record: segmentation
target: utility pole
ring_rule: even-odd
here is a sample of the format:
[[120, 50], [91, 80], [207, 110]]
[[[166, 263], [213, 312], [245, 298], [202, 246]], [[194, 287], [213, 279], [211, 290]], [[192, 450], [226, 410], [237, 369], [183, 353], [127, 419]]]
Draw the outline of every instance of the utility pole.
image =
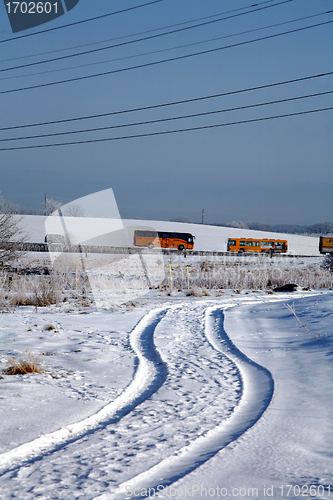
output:
[[202, 209], [202, 224], [204, 224], [204, 209]]
[[46, 195], [45, 193], [44, 204], [44, 215], [47, 215], [46, 210]]

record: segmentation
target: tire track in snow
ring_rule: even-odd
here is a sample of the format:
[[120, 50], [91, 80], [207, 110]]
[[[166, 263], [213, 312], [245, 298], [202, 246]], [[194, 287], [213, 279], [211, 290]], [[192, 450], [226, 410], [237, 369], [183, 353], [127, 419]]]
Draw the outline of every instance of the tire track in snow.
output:
[[138, 358], [139, 363], [132, 381], [118, 397], [95, 414], [76, 423], [69, 425], [49, 434], [45, 434], [34, 440], [11, 450], [0, 455], [0, 476], [28, 462], [33, 462], [52, 452], [57, 450], [89, 433], [93, 432], [119, 420], [148, 398], [162, 386], [167, 376], [167, 368], [153, 342], [153, 336], [155, 329], [167, 312], [169, 308], [161, 308], [151, 311], [143, 317], [130, 334], [130, 343]]
[[94, 500], [121, 500], [131, 497], [130, 493], [136, 490], [135, 498], [144, 498], [148, 495], [140, 495], [140, 489], [146, 491], [161, 486], [165, 488], [192, 471], [214, 456], [219, 451], [235, 440], [258, 421], [270, 403], [274, 390], [274, 381], [269, 371], [249, 358], [236, 347], [229, 338], [223, 327], [224, 319], [224, 313], [222, 307], [209, 307], [206, 311], [205, 333], [207, 339], [213, 348], [225, 355], [236, 364], [240, 371], [243, 381], [243, 393], [240, 403], [235, 409], [232, 415], [219, 425], [180, 450], [176, 454], [165, 459], [153, 467], [135, 477], [123, 483], [111, 493], [105, 493]]

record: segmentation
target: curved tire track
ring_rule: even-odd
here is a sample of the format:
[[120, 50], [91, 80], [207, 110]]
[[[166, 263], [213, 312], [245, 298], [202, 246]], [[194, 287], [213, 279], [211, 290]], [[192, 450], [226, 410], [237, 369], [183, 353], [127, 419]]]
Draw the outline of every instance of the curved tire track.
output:
[[[147, 471], [121, 484], [114, 492], [103, 494], [94, 500], [122, 500], [128, 497], [129, 491], [144, 489], [155, 488], [160, 485], [168, 486], [194, 470], [212, 457], [222, 449], [235, 440], [258, 421], [270, 403], [274, 390], [274, 382], [269, 371], [249, 358], [236, 347], [229, 338], [223, 327], [224, 317], [223, 307], [219, 306], [207, 308], [206, 315], [205, 334], [212, 347], [225, 355], [235, 363], [240, 371], [243, 383], [243, 393], [241, 401], [234, 411], [232, 415], [218, 426], [195, 440], [176, 454], [165, 459]], [[141, 499], [140, 495], [134, 496]]]
[[49, 434], [43, 435], [36, 439], [0, 455], [0, 475], [15, 469], [28, 462], [33, 462], [54, 451], [59, 449], [91, 432], [95, 431], [119, 420], [148, 398], [161, 387], [167, 377], [167, 368], [156, 349], [152, 339], [156, 327], [168, 310], [168, 308], [160, 308], [149, 312], [146, 316], [144, 316], [130, 334], [130, 343], [138, 358], [139, 363], [133, 379], [126, 389], [112, 402], [107, 405], [95, 414], [83, 420], [65, 427]]

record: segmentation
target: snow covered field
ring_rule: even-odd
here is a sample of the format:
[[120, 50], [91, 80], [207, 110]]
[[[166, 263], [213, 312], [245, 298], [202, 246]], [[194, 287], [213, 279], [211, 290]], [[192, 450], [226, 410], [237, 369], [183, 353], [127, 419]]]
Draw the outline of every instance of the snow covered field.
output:
[[[185, 273], [182, 286], [149, 290], [141, 277], [129, 293], [122, 285], [107, 291], [97, 279], [91, 266], [91, 293], [72, 290], [69, 300], [47, 307], [11, 306], [0, 315], [0, 359], [3, 370], [15, 358], [35, 356], [43, 365], [42, 374], [2, 375], [0, 394], [1, 429], [0, 446], [0, 499], [114, 499], [158, 497], [171, 498], [328, 498], [333, 497], [333, 377], [332, 366], [333, 344], [333, 291], [326, 289], [299, 290], [292, 293], [268, 293], [267, 289], [248, 290], [216, 289], [188, 294]], [[295, 237], [295, 253], [317, 254], [306, 237]], [[132, 275], [138, 262], [126, 258], [127, 274]], [[318, 266], [318, 256], [296, 266]], [[112, 270], [114, 277], [125, 265], [121, 259]], [[303, 328], [285, 304], [293, 304]], [[173, 272], [185, 262], [172, 261]], [[99, 263], [99, 274], [106, 268]], [[310, 335], [309, 329], [319, 340]]]

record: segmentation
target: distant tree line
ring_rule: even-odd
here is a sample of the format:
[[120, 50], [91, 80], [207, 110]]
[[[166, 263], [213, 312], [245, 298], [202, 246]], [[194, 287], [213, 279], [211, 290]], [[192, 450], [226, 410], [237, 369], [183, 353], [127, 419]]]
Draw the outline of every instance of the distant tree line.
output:
[[273, 225], [264, 223], [254, 222], [250, 223], [238, 222], [232, 221], [234, 222], [222, 224], [215, 224], [219, 226], [240, 228], [270, 232], [284, 233], [306, 235], [333, 235], [333, 222], [328, 222], [318, 223], [310, 225], [305, 225], [283, 224]]
[[53, 211], [57, 210], [61, 207], [62, 203], [51, 198], [49, 199], [47, 198], [43, 208], [44, 209], [38, 210], [31, 208], [26, 208], [7, 200], [2, 197], [0, 192], [0, 214], [8, 214], [31, 215], [50, 215]]
[[[229, 223], [220, 223], [210, 224], [216, 226], [237, 228], [255, 230], [269, 232], [286, 233], [290, 234], [309, 235], [333, 235], [333, 222], [326, 222], [309, 225], [283, 224], [273, 225], [265, 223], [253, 222], [233, 221]], [[192, 222], [184, 216], [177, 216], [169, 220], [172, 222], [176, 222], [200, 224], [199, 222]]]

